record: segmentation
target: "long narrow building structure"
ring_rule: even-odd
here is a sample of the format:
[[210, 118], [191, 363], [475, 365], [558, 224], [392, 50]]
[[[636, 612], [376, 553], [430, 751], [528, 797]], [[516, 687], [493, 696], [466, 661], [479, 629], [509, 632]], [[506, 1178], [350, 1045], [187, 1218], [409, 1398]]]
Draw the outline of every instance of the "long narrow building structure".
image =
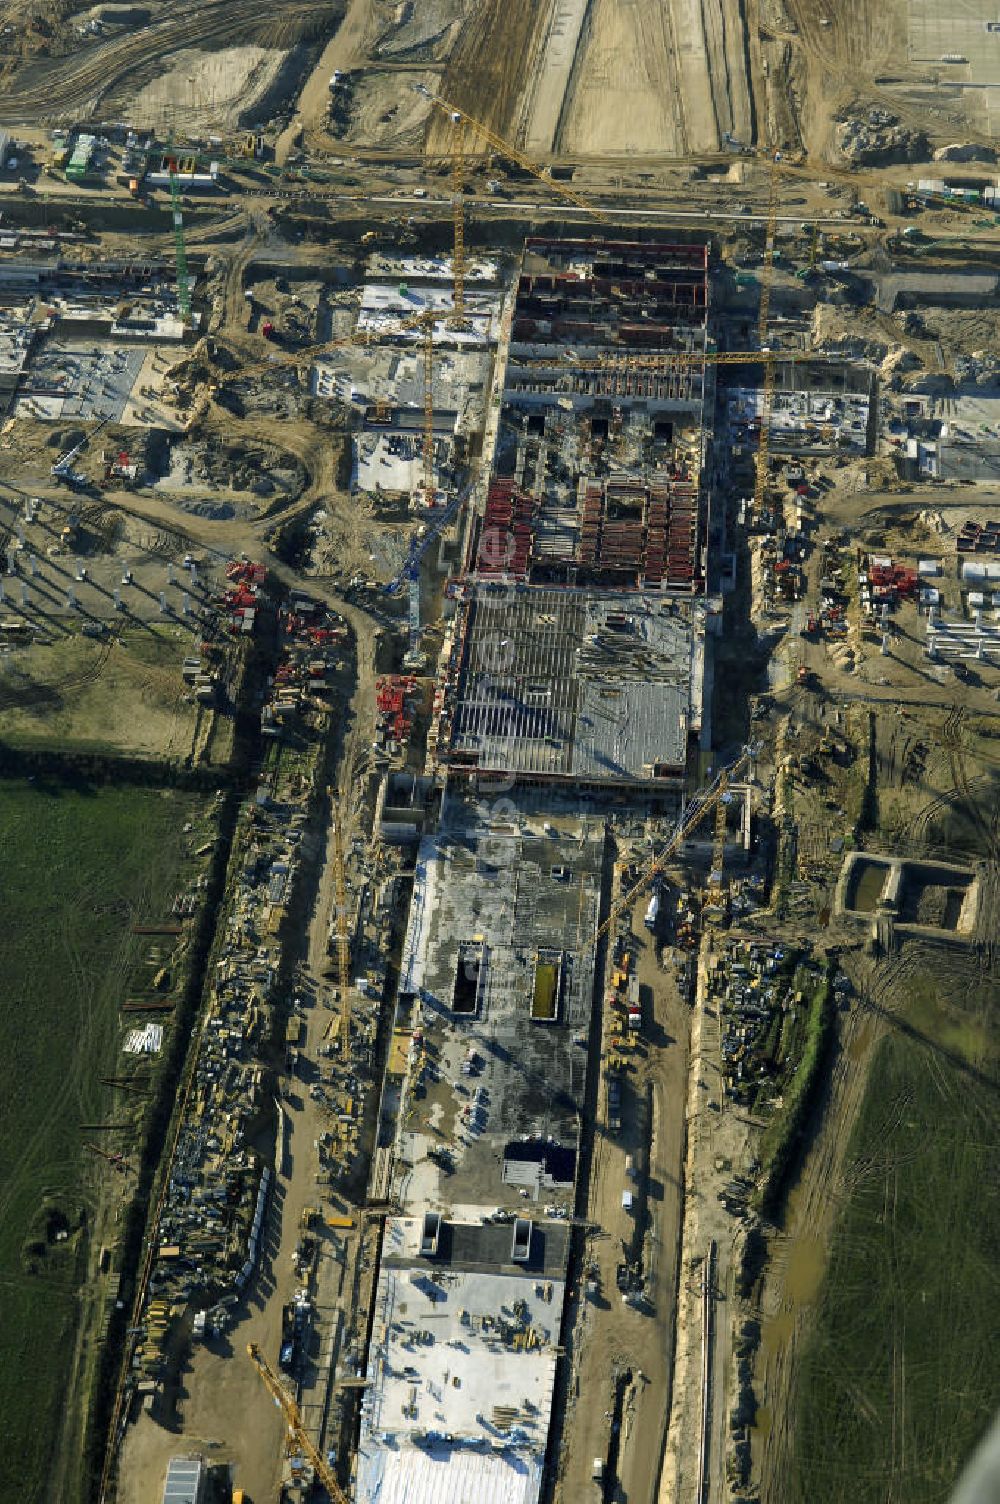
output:
[[420, 840], [380, 1121], [376, 1177], [394, 1212], [386, 1219], [364, 1393], [356, 1486], [358, 1504], [535, 1504], [542, 1488], [564, 1330], [573, 1215], [586, 1203], [581, 1151], [587, 1116], [607, 1108], [587, 1069], [599, 1052], [603, 1026], [596, 940], [611, 856], [607, 807], [670, 815], [682, 800], [692, 755], [705, 742], [714, 608], [706, 590], [710, 510], [702, 484], [710, 398], [707, 247], [532, 239], [525, 248], [509, 325], [498, 422], [481, 506], [467, 533], [464, 566], [443, 651], [428, 765], [443, 787], [440, 818]]

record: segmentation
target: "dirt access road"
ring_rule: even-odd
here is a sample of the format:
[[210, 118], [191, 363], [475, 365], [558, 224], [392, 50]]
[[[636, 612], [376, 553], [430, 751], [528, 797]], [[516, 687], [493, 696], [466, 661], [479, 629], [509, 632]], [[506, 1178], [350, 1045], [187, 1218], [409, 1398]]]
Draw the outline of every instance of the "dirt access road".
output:
[[[168, 1459], [179, 1451], [201, 1450], [212, 1463], [230, 1463], [236, 1483], [261, 1502], [277, 1496], [283, 1458], [281, 1421], [244, 1349], [255, 1341], [273, 1364], [280, 1344], [282, 1308], [299, 1284], [291, 1263], [306, 1205], [327, 1205], [318, 1188], [315, 1141], [329, 1126], [328, 1110], [312, 1098], [304, 1082], [318, 1078], [323, 1062], [319, 1053], [335, 1015], [323, 1003], [328, 992], [329, 938], [335, 899], [333, 828], [330, 816], [311, 835], [321, 862], [300, 985], [305, 1031], [298, 1075], [282, 1077], [282, 1126], [264, 1255], [247, 1299], [238, 1307], [232, 1332], [220, 1341], [196, 1346], [184, 1377], [180, 1432], [168, 1430], [145, 1416], [128, 1432], [120, 1467], [120, 1504], [158, 1504]], [[322, 1229], [314, 1293], [316, 1305], [315, 1335], [303, 1379], [303, 1412], [313, 1437], [321, 1435], [330, 1377], [339, 1357], [340, 1336], [351, 1324], [352, 1312], [344, 1308], [355, 1287], [355, 1267], [359, 1254], [358, 1234]], [[346, 719], [349, 724], [341, 761], [350, 784], [371, 701], [373, 678], [370, 639], [358, 642], [358, 681]], [[349, 831], [351, 811], [343, 811]]]
[[[555, 1504], [568, 1504], [591, 1495], [593, 1458], [607, 1456], [611, 1441], [613, 1402], [612, 1367], [631, 1370], [634, 1378], [625, 1391], [614, 1497], [645, 1504], [656, 1498], [661, 1447], [668, 1411], [682, 1205], [682, 1181], [690, 1010], [677, 991], [673, 975], [658, 964], [654, 942], [643, 927], [644, 898], [633, 911], [633, 930], [639, 947], [638, 976], [644, 1002], [644, 1054], [624, 1080], [622, 1131], [613, 1137], [607, 1132], [604, 1087], [599, 1090], [597, 1137], [593, 1156], [588, 1217], [600, 1229], [589, 1238], [586, 1257], [598, 1265], [600, 1290], [596, 1297], [582, 1297], [572, 1340], [574, 1367], [561, 1453]], [[640, 1246], [648, 1279], [649, 1303], [640, 1309], [624, 1303], [616, 1284], [616, 1270], [625, 1246], [631, 1258]], [[634, 1194], [633, 1212], [622, 1209], [622, 1192]], [[637, 1179], [628, 1179], [624, 1161], [632, 1154]]]
[[348, 0], [343, 19], [302, 88], [295, 115], [276, 143], [276, 162], [284, 164], [288, 153], [303, 136], [312, 146], [321, 145], [336, 151], [338, 144], [327, 131], [330, 95], [329, 81], [335, 71], [350, 72], [366, 62], [370, 45], [392, 11], [386, 7], [381, 15], [378, 0]]
[[667, 5], [661, 0], [593, 0], [560, 112], [560, 128], [551, 146], [566, 153], [649, 152], [678, 156], [719, 150], [725, 131], [748, 143], [752, 138], [752, 100], [744, 16], [738, 0], [671, 0]]
[[[128, 1434], [121, 1462], [121, 1504], [158, 1504], [167, 1460], [179, 1450], [203, 1450], [210, 1463], [230, 1463], [235, 1480], [256, 1500], [276, 1498], [283, 1460], [281, 1420], [246, 1353], [246, 1343], [255, 1342], [275, 1367], [281, 1338], [282, 1307], [300, 1283], [291, 1266], [304, 1206], [317, 1203], [315, 1139], [328, 1127], [327, 1112], [310, 1096], [301, 1080], [285, 1076], [281, 1081], [283, 1114], [264, 1254], [247, 1298], [236, 1308], [233, 1329], [223, 1340], [197, 1346], [185, 1374], [180, 1433], [170, 1432], [144, 1416]], [[338, 1307], [354, 1251], [343, 1235], [324, 1229], [321, 1240], [317, 1297], [317, 1333], [322, 1375], [327, 1371], [332, 1333], [340, 1330]], [[309, 983], [326, 965], [332, 885], [322, 880], [310, 930], [309, 965], [303, 979], [306, 1038], [301, 1052], [307, 1074], [313, 1073], [331, 1015], [323, 1006], [309, 1000], [316, 995]], [[307, 1423], [315, 1417], [315, 1406], [310, 1406]]]

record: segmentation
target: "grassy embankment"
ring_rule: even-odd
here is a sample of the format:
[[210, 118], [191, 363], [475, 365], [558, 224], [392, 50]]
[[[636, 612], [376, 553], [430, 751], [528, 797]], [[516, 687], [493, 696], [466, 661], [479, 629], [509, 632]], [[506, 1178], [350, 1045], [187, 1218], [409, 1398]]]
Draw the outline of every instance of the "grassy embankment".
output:
[[783, 1093], [782, 1102], [762, 1136], [760, 1156], [765, 1168], [764, 1177], [756, 1198], [759, 1209], [769, 1216], [774, 1216], [779, 1205], [814, 1101], [824, 1065], [832, 1026], [834, 1008], [829, 980], [825, 974], [813, 983], [803, 1007], [796, 1009], [796, 1020], [782, 1019], [780, 1040], [775, 1048], [776, 1061], [785, 1072], [792, 1072]]
[[988, 1017], [999, 998], [976, 989], [967, 997], [957, 989], [946, 998], [925, 983], [876, 1049], [865, 1098], [851, 1140], [829, 1263], [801, 1364], [788, 1500], [822, 1504], [883, 1504], [886, 1499], [905, 1499], [908, 1504], [937, 1504], [949, 1495], [957, 1470], [986, 1431], [1000, 1387], [1000, 1347], [996, 1340], [996, 1292], [1000, 1285], [1000, 1192], [995, 1172], [1000, 1129], [997, 1034]]
[[[67, 1384], [98, 1207], [98, 1185], [119, 1194], [118, 1176], [83, 1146], [90, 1139], [106, 1149], [138, 1149], [135, 1135], [81, 1132], [81, 1123], [107, 1123], [140, 1113], [142, 1100], [101, 1086], [99, 1077], [127, 1074], [119, 1007], [126, 995], [148, 988], [158, 948], [174, 942], [132, 934], [133, 923], [164, 920], [184, 877], [204, 866], [189, 854], [206, 835], [204, 796], [130, 786], [96, 788], [43, 778], [0, 781], [3, 922], [0, 937], [2, 1091], [0, 1095], [0, 1276], [4, 1318], [0, 1325], [0, 1409], [5, 1439], [0, 1452], [0, 1498], [43, 1499], [67, 1401]], [[75, 1486], [70, 1482], [61, 1504], [75, 1504]], [[197, 828], [186, 836], [182, 826], [191, 819]], [[126, 1021], [140, 1025], [146, 1017], [137, 1013]]]

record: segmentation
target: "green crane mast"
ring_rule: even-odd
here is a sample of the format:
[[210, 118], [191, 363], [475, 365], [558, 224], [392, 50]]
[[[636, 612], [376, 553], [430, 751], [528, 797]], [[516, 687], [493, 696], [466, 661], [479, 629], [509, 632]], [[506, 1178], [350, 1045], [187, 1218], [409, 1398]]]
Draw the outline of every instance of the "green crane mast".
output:
[[188, 272], [180, 198], [175, 175], [171, 164], [169, 173], [175, 252], [177, 295], [182, 321], [186, 325], [190, 323], [191, 315], [190, 281]]

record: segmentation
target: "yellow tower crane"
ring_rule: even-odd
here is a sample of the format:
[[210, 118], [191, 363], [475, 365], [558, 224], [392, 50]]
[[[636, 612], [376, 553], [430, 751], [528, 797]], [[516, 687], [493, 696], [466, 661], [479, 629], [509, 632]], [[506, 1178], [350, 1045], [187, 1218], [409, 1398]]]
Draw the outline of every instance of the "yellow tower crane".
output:
[[464, 202], [464, 145], [465, 123], [462, 117], [453, 118], [452, 143], [452, 164], [451, 179], [454, 246], [453, 259], [453, 280], [454, 284], [453, 303], [454, 317], [464, 318], [465, 270]]
[[[423, 333], [423, 392], [424, 414], [423, 453], [424, 505], [430, 507], [435, 504], [436, 490], [434, 483], [434, 455], [435, 451], [434, 430], [433, 385], [434, 352], [433, 343], [433, 319], [428, 318]], [[459, 285], [457, 280], [455, 294], [457, 300], [459, 293]]]
[[463, 123], [471, 132], [480, 137], [499, 153], [542, 182], [558, 194], [606, 222], [612, 222], [613, 216], [590, 200], [552, 178], [548, 169], [532, 160], [485, 124], [435, 93], [423, 85], [414, 85], [415, 89], [429, 100], [431, 104], [449, 116], [453, 124]]
[[[620, 915], [633, 905], [655, 878], [661, 873], [684, 842], [710, 813], [717, 812], [732, 784], [751, 768], [758, 749], [752, 745], [747, 745], [737, 760], [722, 770], [709, 785], [689, 802], [671, 836], [658, 853], [648, 862], [631, 888], [612, 903], [608, 916], [595, 933], [595, 947], [616, 923]], [[723, 841], [726, 835], [723, 825]]]
[[723, 365], [743, 365], [788, 363], [797, 364], [837, 361], [841, 358], [813, 351], [747, 350], [718, 352], [679, 351], [675, 352], [665, 351], [645, 356], [631, 355], [622, 356], [615, 353], [580, 359], [574, 356], [570, 358], [518, 357], [515, 365], [544, 369], [557, 368], [565, 364], [566, 375], [576, 371], [606, 370], [613, 373], [617, 370], [667, 372], [674, 366]]
[[779, 178], [780, 156], [772, 151], [764, 253], [760, 287], [758, 322], [758, 337], [761, 350], [766, 354], [755, 468], [754, 512], [757, 517], [761, 515], [766, 497], [770, 452], [770, 428], [776, 376], [776, 358], [768, 343], [769, 314], [773, 277], [779, 194]]
[[715, 804], [715, 824], [712, 857], [707, 892], [709, 904], [722, 905], [724, 901], [725, 887], [724, 871], [725, 859], [725, 846], [727, 834], [727, 811], [731, 798], [729, 787], [729, 775], [726, 769], [720, 775], [718, 789], [718, 798]]
[[612, 216], [592, 201], [553, 179], [548, 169], [532, 160], [488, 126], [419, 83], [413, 87], [430, 101], [431, 105], [447, 115], [452, 127], [451, 141], [452, 163], [451, 175], [454, 240], [453, 277], [454, 281], [453, 316], [461, 318], [464, 314], [465, 301], [464, 168], [466, 136], [468, 131], [481, 138], [503, 156], [543, 183], [554, 192], [606, 223], [612, 223]]
[[304, 1427], [300, 1410], [295, 1400], [288, 1392], [255, 1343], [248, 1343], [247, 1352], [265, 1386], [284, 1415], [290, 1439], [304, 1454], [312, 1466], [319, 1481], [328, 1493], [333, 1504], [349, 1504], [347, 1496], [340, 1486], [331, 1468], [311, 1440]]

